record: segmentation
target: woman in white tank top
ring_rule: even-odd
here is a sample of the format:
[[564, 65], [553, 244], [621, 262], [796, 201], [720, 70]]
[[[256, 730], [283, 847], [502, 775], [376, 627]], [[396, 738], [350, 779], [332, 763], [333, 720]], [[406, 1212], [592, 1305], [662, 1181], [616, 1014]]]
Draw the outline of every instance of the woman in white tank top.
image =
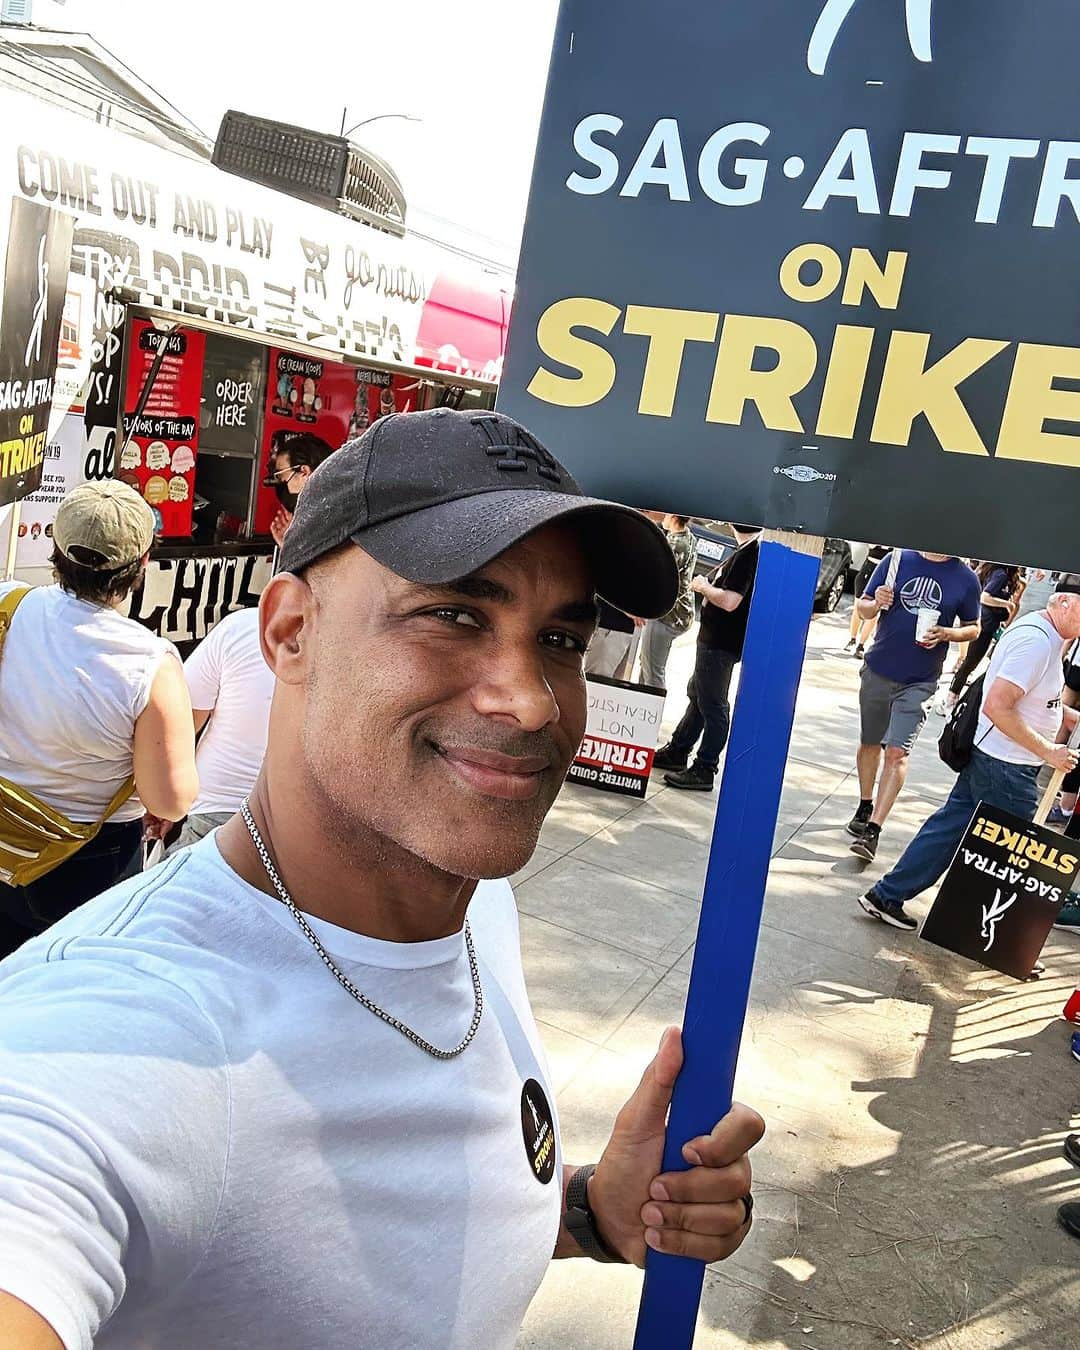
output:
[[[137, 789], [88, 844], [61, 866], [24, 888], [0, 885], [0, 957], [98, 893], [139, 870], [142, 859], [142, 818], [145, 810], [172, 821], [184, 817], [197, 788], [190, 703], [176, 648], [119, 612], [142, 575], [153, 536], [153, 515], [144, 501], [126, 484], [112, 481], [79, 487], [62, 502], [54, 527], [56, 585], [33, 590], [20, 601], [0, 654], [0, 774], [77, 823], [100, 822], [112, 798], [133, 773]], [[19, 585], [0, 582], [0, 598]]]

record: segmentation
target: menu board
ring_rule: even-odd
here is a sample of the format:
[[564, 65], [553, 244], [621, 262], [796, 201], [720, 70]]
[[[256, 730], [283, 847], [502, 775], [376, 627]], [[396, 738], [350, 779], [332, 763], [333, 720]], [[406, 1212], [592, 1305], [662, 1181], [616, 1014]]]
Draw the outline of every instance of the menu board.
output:
[[[280, 430], [318, 435], [334, 449], [361, 434], [379, 417], [395, 411], [411, 411], [417, 407], [417, 377], [375, 370], [271, 348], [265, 406], [261, 480], [267, 467], [273, 434]], [[279, 505], [272, 490], [260, 486], [256, 507], [255, 533], [266, 533]]]
[[199, 443], [202, 451], [253, 458], [257, 452], [257, 436], [265, 393], [267, 358], [267, 350], [253, 343], [214, 334], [206, 336], [201, 410], [199, 416]]
[[[147, 320], [134, 319], [131, 326], [123, 421], [125, 443], [120, 458], [117, 476], [137, 489], [155, 512], [156, 533], [164, 537], [190, 536], [192, 529], [193, 497], [204, 359], [205, 335], [197, 331], [160, 332]], [[165, 352], [141, 414], [135, 415], [154, 362], [163, 345]]]

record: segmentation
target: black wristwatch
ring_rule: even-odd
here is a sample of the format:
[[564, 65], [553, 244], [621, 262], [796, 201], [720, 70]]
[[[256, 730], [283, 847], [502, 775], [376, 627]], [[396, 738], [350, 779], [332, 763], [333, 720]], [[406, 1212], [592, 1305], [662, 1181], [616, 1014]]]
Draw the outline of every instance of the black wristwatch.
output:
[[566, 1208], [563, 1217], [563, 1224], [585, 1254], [597, 1262], [626, 1264], [625, 1259], [609, 1247], [600, 1234], [596, 1218], [589, 1201], [588, 1182], [597, 1168], [593, 1163], [579, 1168], [573, 1173], [566, 1191]]

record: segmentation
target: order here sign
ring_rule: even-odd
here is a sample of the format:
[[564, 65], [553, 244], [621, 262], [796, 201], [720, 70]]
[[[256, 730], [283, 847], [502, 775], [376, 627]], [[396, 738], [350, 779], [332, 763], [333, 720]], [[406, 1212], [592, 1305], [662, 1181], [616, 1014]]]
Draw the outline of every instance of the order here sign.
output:
[[1075, 91], [1080, 12], [1071, 0], [1041, 0], [1036, 11], [1013, 0], [762, 0], [706, 6], [694, 0], [563, 0], [541, 129], [501, 406], [521, 419], [593, 490], [633, 502], [810, 531], [1060, 567], [1076, 566], [1075, 504], [1080, 484], [1080, 130]]

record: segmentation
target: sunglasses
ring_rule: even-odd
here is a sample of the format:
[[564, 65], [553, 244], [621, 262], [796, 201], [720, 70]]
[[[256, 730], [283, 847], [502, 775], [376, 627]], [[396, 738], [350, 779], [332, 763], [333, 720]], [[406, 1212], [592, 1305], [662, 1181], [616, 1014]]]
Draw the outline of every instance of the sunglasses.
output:
[[292, 468], [292, 469], [269, 473], [263, 481], [262, 486], [270, 488], [289, 483], [293, 477], [300, 473], [300, 468]]

